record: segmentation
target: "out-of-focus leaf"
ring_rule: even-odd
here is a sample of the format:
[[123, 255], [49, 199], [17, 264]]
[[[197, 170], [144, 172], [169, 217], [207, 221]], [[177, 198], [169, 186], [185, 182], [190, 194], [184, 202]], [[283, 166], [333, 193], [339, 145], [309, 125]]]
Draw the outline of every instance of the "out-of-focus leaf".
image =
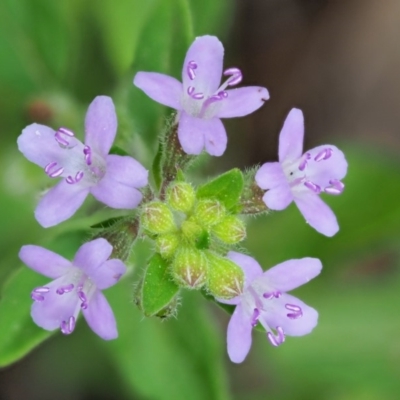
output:
[[[100, 6], [97, 1], [93, 1], [92, 5], [99, 20], [101, 25], [101, 32], [105, 45], [109, 60], [114, 67], [118, 74], [124, 74], [132, 64], [138, 46], [146, 47], [146, 42], [139, 41], [140, 34], [158, 0], [121, 0], [117, 1], [111, 0], [102, 0]], [[157, 25], [153, 28], [157, 30]]]
[[111, 356], [115, 361], [115, 368], [119, 368], [121, 376], [137, 396], [141, 398], [170, 400], [183, 399], [197, 400], [210, 399], [221, 400], [228, 399], [227, 386], [222, 360], [224, 350], [222, 342], [223, 335], [216, 329], [216, 325], [201, 299], [198, 293], [187, 293], [179, 313], [179, 320], [171, 319], [165, 322], [152, 318], [143, 320], [142, 313], [132, 306], [132, 282], [126, 280], [110, 289], [107, 294], [111, 304], [115, 312], [118, 324], [119, 336], [117, 340], [105, 344], [110, 351]]
[[197, 198], [214, 198], [220, 201], [228, 210], [234, 208], [238, 204], [244, 185], [243, 175], [239, 169], [233, 169], [214, 179], [199, 187], [196, 194]]
[[169, 266], [167, 262], [161, 258], [160, 254], [155, 254], [150, 260], [144, 276], [140, 302], [143, 313], [147, 316], [151, 316], [155, 315], [168, 306], [174, 299], [179, 292], [179, 288], [172, 280], [168, 270]]
[[[50, 279], [38, 274], [25, 266], [20, 268], [11, 276], [2, 289], [0, 295], [0, 367], [13, 363], [22, 357], [51, 335], [52, 333], [36, 326], [31, 319], [30, 312], [32, 301], [30, 297], [30, 293], [35, 287], [44, 285]], [[86, 232], [71, 232], [56, 239], [48, 248], [70, 259], [72, 258], [80, 245]]]

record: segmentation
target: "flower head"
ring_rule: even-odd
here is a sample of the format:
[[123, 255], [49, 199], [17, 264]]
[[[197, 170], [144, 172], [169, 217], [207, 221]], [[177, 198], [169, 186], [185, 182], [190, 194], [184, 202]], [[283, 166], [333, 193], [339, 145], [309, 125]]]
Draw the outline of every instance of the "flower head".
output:
[[266, 331], [268, 339], [273, 346], [278, 346], [284, 342], [285, 335], [294, 336], [300, 336], [310, 333], [317, 323], [318, 315], [316, 311], [295, 297], [285, 293], [309, 281], [320, 273], [322, 266], [320, 260], [313, 258], [307, 258], [286, 261], [264, 272], [256, 260], [249, 256], [235, 252], [229, 252], [228, 257], [243, 269], [245, 276], [245, 281], [243, 293], [232, 300], [221, 302], [237, 305], [228, 326], [227, 339], [228, 355], [233, 362], [239, 363], [243, 361], [250, 350], [252, 339], [251, 335], [252, 329], [259, 321]]
[[[199, 154], [204, 148], [210, 155], [219, 156], [223, 154], [226, 148], [227, 140], [225, 128], [219, 119], [245, 116], [257, 110], [270, 97], [266, 88], [255, 86], [233, 89], [226, 89], [240, 83], [242, 79], [242, 72], [237, 68], [229, 68], [223, 71], [223, 56], [224, 50], [220, 41], [215, 36], [203, 36], [195, 39], [188, 51], [185, 58], [182, 73], [182, 83], [172, 77], [157, 73], [147, 72], [138, 72], [134, 79], [134, 84], [154, 100], [179, 111], [179, 120], [178, 137], [183, 150], [188, 154]], [[228, 78], [221, 86], [220, 82], [222, 74]]]
[[270, 162], [263, 164], [256, 174], [255, 179], [258, 185], [262, 189], [268, 190], [263, 197], [266, 206], [273, 210], [282, 210], [294, 201], [308, 223], [319, 232], [327, 236], [333, 236], [339, 229], [336, 218], [332, 211], [319, 197], [322, 192], [333, 195], [338, 195], [342, 193], [345, 185], [340, 181], [347, 174], [347, 162], [342, 151], [332, 145], [321, 145], [303, 154], [304, 120], [300, 109], [292, 109], [286, 119], [279, 138], [279, 162]]
[[113, 248], [104, 238], [98, 238], [81, 246], [75, 256], [73, 263], [57, 254], [39, 246], [27, 245], [22, 247], [19, 254], [20, 259], [30, 268], [54, 280], [45, 286], [34, 288], [30, 295], [34, 301], [31, 311], [31, 316], [37, 325], [47, 330], [61, 329], [63, 334], [70, 334], [74, 329], [79, 312], [81, 311], [91, 329], [102, 338], [106, 340], [115, 339], [118, 335], [114, 315], [109, 304], [101, 291], [115, 284], [127, 270], [122, 261], [117, 259], [109, 259]]
[[71, 130], [62, 127], [55, 131], [51, 128], [43, 125], [33, 124], [26, 127], [18, 139], [18, 147], [28, 160], [42, 167], [47, 175], [51, 178], [56, 178], [60, 177], [64, 179], [46, 193], [37, 206], [35, 213], [36, 218], [42, 226], [49, 227], [57, 224], [71, 217], [82, 204], [89, 192], [98, 200], [113, 208], [123, 208], [130, 209], [136, 207], [143, 197], [138, 189], [146, 185], [148, 180], [148, 171], [137, 161], [131, 157], [108, 154], [114, 140], [117, 129], [117, 122], [115, 110], [112, 99], [106, 96], [97, 96], [90, 105], [86, 115], [85, 126], [85, 144], [79, 141]]

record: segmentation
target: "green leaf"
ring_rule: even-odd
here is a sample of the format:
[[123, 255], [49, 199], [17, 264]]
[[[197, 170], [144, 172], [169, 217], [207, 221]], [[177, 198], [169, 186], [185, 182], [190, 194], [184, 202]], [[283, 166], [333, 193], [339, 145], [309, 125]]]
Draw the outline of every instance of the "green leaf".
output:
[[[38, 286], [42, 286], [48, 282], [49, 278], [40, 275], [27, 267], [22, 267], [15, 272], [5, 284], [1, 292], [0, 311], [0, 368], [9, 364], [21, 358], [47, 338], [54, 333], [42, 329], [35, 325], [30, 315], [30, 311], [32, 303], [30, 296], [32, 289]], [[58, 238], [49, 248], [54, 251], [61, 254], [67, 258], [72, 258], [86, 233], [84, 232], [70, 232]]]
[[229, 399], [227, 380], [224, 368], [225, 353], [224, 336], [209, 310], [205, 301], [195, 292], [185, 292], [184, 302], [179, 315], [179, 319], [172, 319], [162, 322], [158, 319], [150, 318], [143, 319], [141, 312], [133, 307], [130, 300], [132, 289], [132, 281], [125, 280], [111, 289], [106, 293], [117, 319], [119, 336], [117, 340], [104, 343], [114, 361], [114, 368], [118, 370], [122, 378], [138, 398], [149, 399], [175, 400], [180, 399], [201, 400], [205, 399], [222, 400]]
[[157, 314], [170, 305], [174, 300], [179, 291], [179, 287], [172, 280], [168, 270], [169, 266], [167, 262], [161, 258], [160, 254], [155, 254], [150, 260], [144, 276], [142, 289], [141, 302], [142, 309], [144, 314], [149, 317]]
[[238, 204], [243, 189], [244, 181], [242, 172], [238, 169], [235, 168], [221, 175], [198, 188], [197, 193], [197, 198], [213, 198], [218, 200], [229, 210], [235, 209]]

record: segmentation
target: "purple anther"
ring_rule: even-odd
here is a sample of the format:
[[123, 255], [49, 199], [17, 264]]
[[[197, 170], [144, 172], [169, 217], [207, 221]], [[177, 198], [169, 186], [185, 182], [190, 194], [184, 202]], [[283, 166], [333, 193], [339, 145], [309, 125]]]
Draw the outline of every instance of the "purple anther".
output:
[[44, 296], [40, 294], [35, 292], [36, 291], [32, 291], [31, 294], [31, 299], [35, 301], [44, 301]]
[[56, 168], [57, 162], [51, 162], [45, 166], [44, 170], [47, 175], [52, 178], [55, 178], [59, 176], [64, 172], [64, 168], [62, 167], [54, 169], [55, 166]]
[[273, 291], [275, 292], [268, 293], [264, 293], [263, 296], [264, 298], [269, 300], [274, 298], [278, 298], [283, 294], [279, 291]]
[[253, 327], [257, 325], [259, 316], [260, 314], [260, 312], [258, 308], [255, 308], [253, 312], [252, 318], [251, 320], [251, 324]]
[[189, 86], [187, 89], [187, 94], [190, 96], [194, 93], [195, 89], [193, 86]]
[[79, 299], [83, 302], [87, 302], [87, 298], [84, 292], [83, 291], [79, 291], [78, 294]]
[[83, 152], [85, 157], [85, 161], [87, 165], [91, 165], [92, 163], [92, 152], [90, 146], [86, 146], [88, 145], [84, 146]]
[[57, 294], [62, 295], [62, 294], [71, 292], [74, 288], [74, 284], [70, 284], [62, 286], [59, 287], [56, 291]]
[[320, 186], [317, 185], [310, 181], [305, 181], [304, 184], [307, 188], [313, 191], [314, 193], [318, 194], [322, 191], [321, 190]]
[[288, 313], [287, 316], [288, 318], [293, 319], [297, 319], [303, 316], [302, 309], [298, 306], [291, 304], [286, 304], [285, 307], [287, 310], [292, 311], [292, 313]]
[[70, 130], [64, 127], [60, 127], [57, 131], [65, 135], [70, 137], [74, 137], [75, 136], [73, 132]]
[[192, 98], [196, 100], [200, 100], [204, 98], [204, 94], [200, 93], [196, 93], [190, 96], [192, 97]]
[[243, 76], [241, 70], [235, 67], [233, 67], [225, 70], [223, 74], [226, 76], [230, 76], [230, 77], [227, 82], [228, 87], [229, 86], [233, 86], [239, 84], [242, 80]]
[[342, 193], [344, 189], [345, 185], [341, 181], [334, 179], [335, 180], [330, 180], [329, 182], [331, 186], [325, 188], [324, 191], [329, 194], [336, 195], [338, 195]]
[[69, 184], [73, 184], [77, 183], [82, 179], [84, 175], [83, 171], [78, 171], [75, 176], [75, 178], [71, 177], [73, 176], [69, 176], [66, 178], [66, 182]]
[[300, 162], [299, 167], [298, 167], [300, 171], [304, 171], [305, 167], [306, 168], [308, 160], [312, 157], [311, 156], [309, 153], [306, 153], [303, 157], [302, 161]]
[[327, 148], [321, 151], [315, 156], [314, 160], [317, 162], [324, 160], [326, 160], [330, 158], [332, 154], [332, 150], [331, 148]]
[[282, 344], [285, 340], [285, 336], [282, 328], [280, 327], [276, 327], [276, 330], [278, 335], [277, 336], [272, 333], [273, 332], [268, 332], [267, 335], [268, 339], [272, 345], [276, 347]]
[[62, 333], [66, 335], [71, 334], [73, 331], [75, 327], [76, 321], [74, 317], [72, 316], [71, 316], [68, 321], [62, 321], [60, 327]]
[[194, 80], [196, 76], [196, 75], [194, 70], [198, 67], [194, 60], [190, 61], [189, 61], [187, 65], [187, 73], [190, 79], [190, 80]]
[[34, 289], [33, 292], [39, 294], [44, 294], [49, 292], [51, 290], [47, 287], [38, 287]]
[[67, 128], [62, 127], [58, 129], [55, 134], [55, 139], [60, 145], [67, 146], [69, 145], [69, 142], [62, 136], [73, 137], [75, 136], [73, 132], [67, 129]]

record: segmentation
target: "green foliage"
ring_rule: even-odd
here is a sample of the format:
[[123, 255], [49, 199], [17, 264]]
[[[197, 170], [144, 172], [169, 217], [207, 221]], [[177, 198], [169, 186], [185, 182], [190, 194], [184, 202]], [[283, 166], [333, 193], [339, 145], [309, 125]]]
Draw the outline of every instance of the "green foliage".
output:
[[[158, 254], [154, 254], [149, 262], [143, 278], [143, 283], [140, 292], [139, 305], [146, 316], [150, 317], [161, 313], [173, 303], [175, 309], [175, 305], [174, 301], [179, 292], [179, 288], [171, 279], [168, 263]], [[173, 314], [175, 310], [171, 310], [167, 312]]]
[[235, 168], [221, 175], [205, 184], [200, 186], [197, 191], [197, 199], [212, 198], [219, 200], [229, 211], [237, 207], [243, 188], [244, 181], [242, 172], [238, 169]]

